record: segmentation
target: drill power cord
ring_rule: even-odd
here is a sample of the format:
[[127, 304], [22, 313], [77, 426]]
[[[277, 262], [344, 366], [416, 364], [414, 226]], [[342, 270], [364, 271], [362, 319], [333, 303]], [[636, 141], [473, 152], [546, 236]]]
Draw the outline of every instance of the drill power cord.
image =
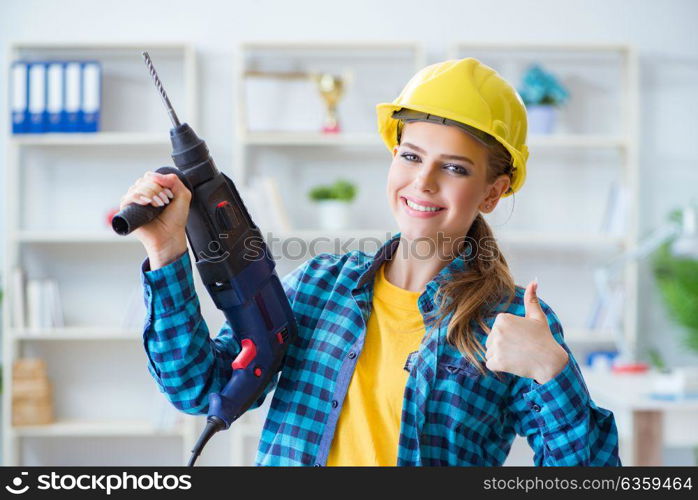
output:
[[202, 450], [211, 437], [217, 432], [226, 428], [224, 421], [217, 417], [213, 416], [209, 416], [207, 420], [207, 424], [193, 448], [192, 451], [192, 455], [187, 465], [189, 467], [193, 467]]

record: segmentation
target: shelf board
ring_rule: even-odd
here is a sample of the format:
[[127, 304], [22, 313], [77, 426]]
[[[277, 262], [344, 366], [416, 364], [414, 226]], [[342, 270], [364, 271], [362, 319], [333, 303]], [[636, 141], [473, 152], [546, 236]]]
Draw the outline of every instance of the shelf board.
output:
[[95, 133], [56, 133], [34, 134], [17, 134], [11, 136], [10, 142], [17, 145], [26, 146], [108, 146], [112, 145], [125, 146], [171, 146], [168, 133], [142, 132], [97, 132]]
[[262, 146], [365, 146], [385, 147], [377, 133], [347, 133], [327, 134], [320, 132], [310, 132], [248, 132], [241, 135], [239, 139], [243, 145]]
[[114, 233], [64, 232], [57, 232], [52, 234], [50, 231], [22, 231], [17, 234], [17, 240], [21, 243], [46, 244], [101, 244], [105, 243], [124, 244], [134, 244], [141, 243], [133, 235], [123, 236], [119, 236]]
[[11, 48], [17, 50], [81, 50], [92, 51], [96, 50], [105, 51], [120, 51], [124, 50], [141, 52], [146, 46], [148, 51], [175, 51], [179, 52], [188, 50], [190, 46], [184, 42], [159, 42], [145, 41], [138, 43], [133, 42], [129, 43], [107, 43], [99, 41], [93, 42], [84, 41], [66, 42], [47, 42], [22, 41], [11, 44]]
[[16, 329], [11, 332], [11, 337], [17, 340], [26, 341], [39, 341], [96, 340], [140, 341], [142, 332], [135, 329], [127, 329], [111, 327], [88, 326], [86, 327], [72, 327], [58, 328], [36, 329]]
[[124, 437], [129, 436], [145, 437], [178, 436], [184, 436], [182, 425], [177, 425], [170, 429], [161, 430], [157, 428], [150, 422], [146, 420], [79, 420], [59, 420], [52, 424], [23, 426], [15, 426], [10, 428], [15, 435], [22, 437], [83, 436], [93, 436], [97, 437], [108, 436]]
[[571, 149], [619, 149], [627, 147], [627, 141], [620, 137], [599, 135], [581, 134], [552, 134], [550, 135], [530, 135], [527, 141], [529, 148], [540, 149], [568, 148]]
[[624, 52], [630, 49], [628, 45], [619, 44], [597, 43], [589, 43], [585, 41], [577, 43], [559, 43], [523, 42], [513, 44], [509, 42], [480, 42], [476, 43], [460, 42], [455, 44], [455, 49], [460, 49], [464, 48], [471, 49], [504, 51], [502, 50], [521, 51], [535, 51], [568, 52]]

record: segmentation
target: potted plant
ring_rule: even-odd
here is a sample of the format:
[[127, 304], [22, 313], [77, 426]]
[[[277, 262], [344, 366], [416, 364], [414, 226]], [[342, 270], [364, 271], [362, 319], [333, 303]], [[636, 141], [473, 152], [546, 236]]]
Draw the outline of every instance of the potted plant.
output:
[[320, 225], [322, 229], [335, 230], [346, 229], [349, 224], [349, 215], [351, 204], [355, 197], [356, 193], [356, 186], [352, 183], [346, 180], [341, 179], [330, 185], [320, 185], [316, 186], [309, 191], [308, 195], [310, 199], [316, 206], [319, 217]]
[[[675, 321], [685, 328], [686, 335], [682, 340], [683, 348], [698, 354], [698, 291], [698, 260], [689, 256], [672, 254], [673, 239], [661, 245], [654, 253], [651, 258], [652, 270], [664, 303], [668, 311]], [[680, 394], [691, 393], [698, 393], [698, 367], [666, 367], [662, 359], [654, 365], [660, 369], [656, 389], [661, 388], [666, 392], [675, 392]], [[683, 216], [680, 210], [675, 210], [670, 213], [669, 219], [677, 223], [683, 223]], [[652, 356], [659, 357], [658, 352], [653, 350]]]
[[554, 75], [546, 71], [539, 64], [532, 64], [524, 74], [522, 87], [518, 91], [527, 109], [528, 123], [528, 132], [535, 134], [551, 134], [555, 127], [558, 108], [567, 102], [569, 94], [565, 87], [561, 85]]

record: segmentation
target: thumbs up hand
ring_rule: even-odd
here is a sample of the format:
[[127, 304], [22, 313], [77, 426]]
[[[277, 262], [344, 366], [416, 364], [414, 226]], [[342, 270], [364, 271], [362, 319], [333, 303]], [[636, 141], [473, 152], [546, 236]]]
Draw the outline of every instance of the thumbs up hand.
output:
[[543, 384], [552, 379], [562, 371], [568, 361], [567, 351], [554, 338], [548, 324], [547, 318], [540, 305], [537, 295], [538, 282], [534, 280], [527, 286], [524, 297], [525, 317], [507, 313], [501, 313], [497, 315], [486, 341], [486, 367], [491, 370], [505, 372], [527, 378], [533, 378], [538, 384]]

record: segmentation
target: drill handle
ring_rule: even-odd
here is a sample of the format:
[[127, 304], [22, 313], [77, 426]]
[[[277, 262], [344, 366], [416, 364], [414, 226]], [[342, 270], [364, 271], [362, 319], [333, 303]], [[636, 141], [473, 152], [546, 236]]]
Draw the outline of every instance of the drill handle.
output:
[[[115, 215], [112, 219], [112, 227], [115, 232], [120, 235], [127, 235], [136, 229], [154, 220], [167, 206], [157, 207], [150, 205], [142, 205], [135, 203], [131, 203]], [[192, 189], [191, 184], [181, 170], [173, 167], [165, 166], [157, 169], [156, 172], [163, 174], [169, 174], [173, 173], [177, 175], [185, 186], [191, 191]]]

